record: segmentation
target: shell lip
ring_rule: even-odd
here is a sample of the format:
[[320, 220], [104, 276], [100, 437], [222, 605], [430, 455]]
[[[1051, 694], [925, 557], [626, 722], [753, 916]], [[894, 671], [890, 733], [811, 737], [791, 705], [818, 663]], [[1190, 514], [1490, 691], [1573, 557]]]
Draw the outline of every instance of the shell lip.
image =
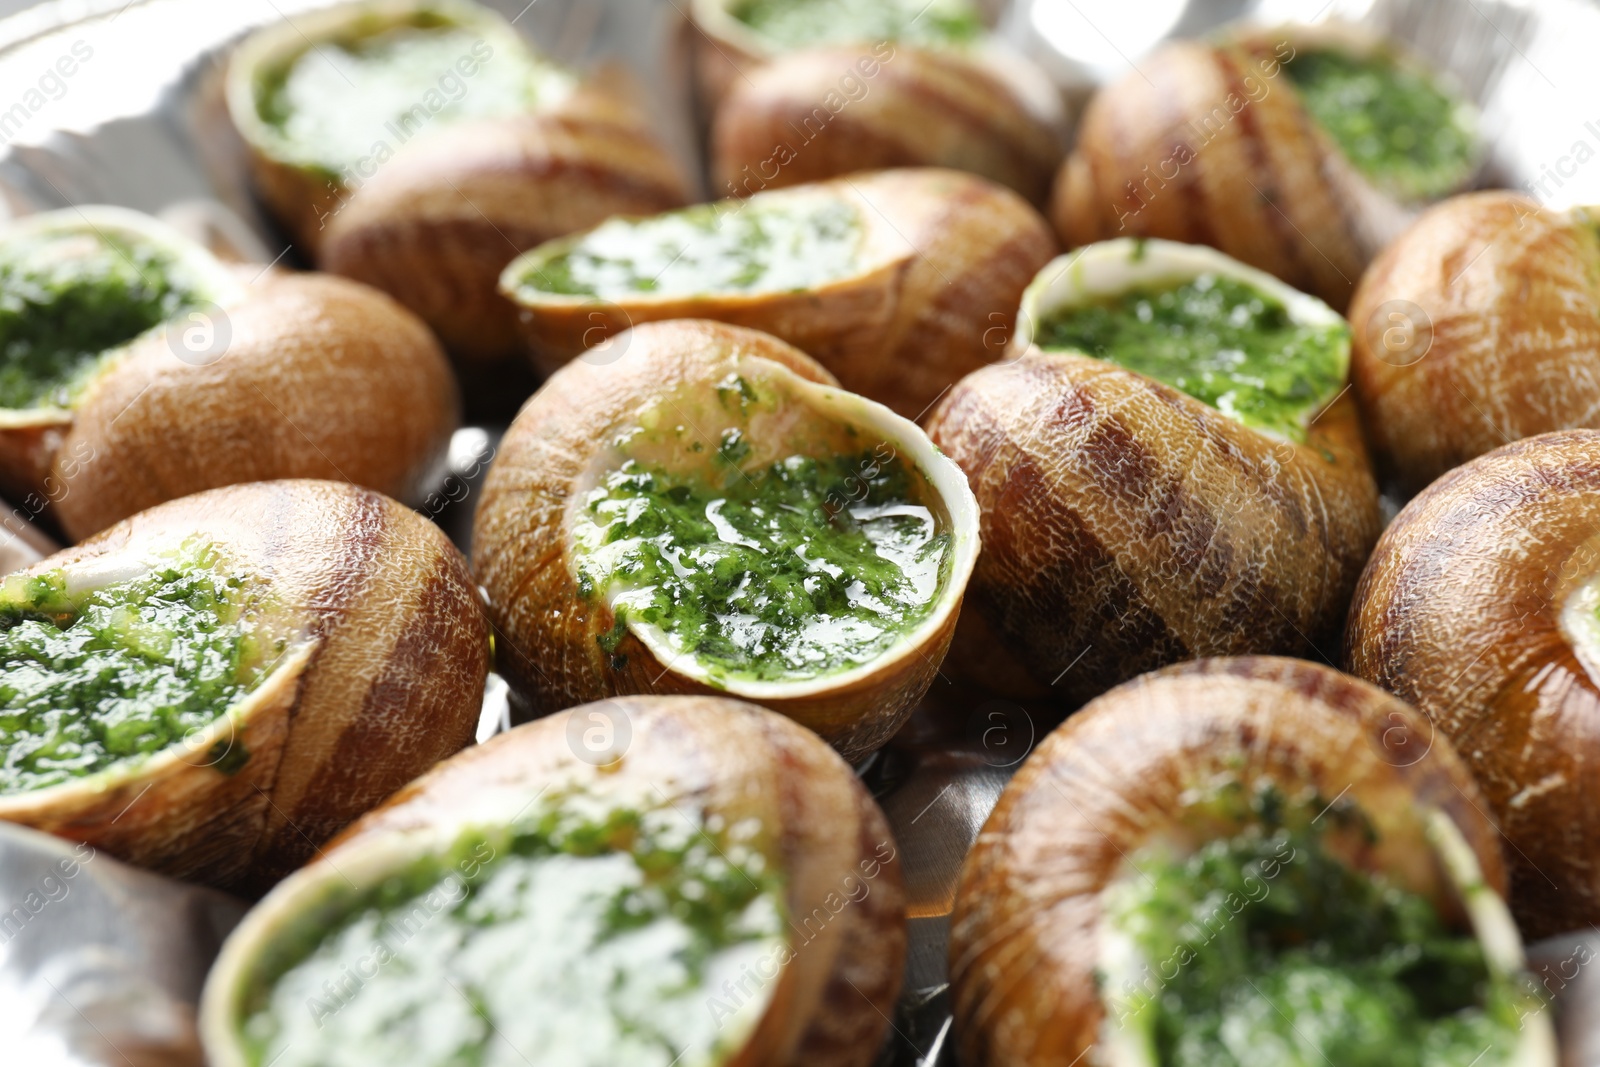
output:
[[[687, 293], [638, 291], [613, 298], [599, 295], [555, 293], [528, 286], [522, 281], [553, 259], [566, 254], [602, 226], [619, 220], [634, 224], [663, 216], [616, 216], [586, 230], [553, 239], [519, 255], [506, 266], [499, 279], [499, 292], [524, 311], [638, 307], [643, 310], [680, 304], [741, 309], [802, 294], [824, 296], [858, 284], [916, 255], [909, 243], [902, 251], [892, 247], [894, 242], [906, 243], [876, 211], [866, 210], [871, 204], [849, 183], [829, 181], [762, 191], [746, 198], [728, 198], [700, 206], [732, 205], [735, 214], [751, 204], [762, 205], [824, 198], [855, 203], [861, 227], [856, 259], [847, 272], [799, 289], [749, 290], [706, 290]], [[661, 213], [674, 214], [684, 209]]]
[[[1116, 368], [1120, 365], [1071, 349], [1043, 349], [1035, 340], [1037, 324], [1057, 311], [1083, 306], [1111, 298], [1141, 286], [1181, 284], [1208, 272], [1242, 282], [1281, 302], [1297, 325], [1346, 326], [1340, 349], [1341, 382], [1348, 382], [1351, 347], [1347, 321], [1323, 300], [1295, 289], [1272, 275], [1248, 265], [1210, 247], [1160, 239], [1124, 237], [1093, 243], [1059, 256], [1041, 269], [1023, 293], [1012, 344], [1019, 353], [1030, 350], [1076, 354]], [[1340, 396], [1341, 392], [1304, 411], [1302, 426], [1307, 426]], [[1271, 429], [1233, 420], [1253, 432], [1273, 440], [1289, 440]], [[1208, 405], [1204, 406], [1226, 418], [1233, 418]], [[1128, 373], [1140, 373], [1118, 367]]]
[[[1485, 881], [1480, 863], [1461, 830], [1442, 809], [1432, 807], [1421, 810], [1424, 832], [1452, 888], [1463, 905], [1476, 940], [1482, 948], [1491, 974], [1502, 979], [1512, 979], [1527, 965], [1520, 935], [1506, 903]], [[1554, 1067], [1558, 1062], [1554, 1026], [1548, 1009], [1522, 1015], [1516, 1044], [1506, 1063], [1512, 1067]], [[1108, 1067], [1155, 1067], [1156, 1059], [1146, 1036], [1129, 1027], [1113, 1026], [1109, 1011], [1101, 1022], [1101, 1036]], [[1148, 964], [1127, 937], [1111, 931], [1102, 911], [1099, 938], [1100, 966], [1106, 975], [1105, 988], [1115, 987], [1119, 975], [1139, 974]]]
[[[763, 35], [733, 15], [730, 10], [736, 0], [692, 0], [689, 11], [693, 22], [711, 42], [729, 45], [745, 55], [760, 60], [769, 60], [779, 56], [812, 49], [855, 44], [870, 45], [877, 42], [870, 40], [833, 42], [811, 46], [785, 47]], [[960, 52], [981, 47], [982, 43], [994, 37], [992, 21], [978, 4], [978, 14], [986, 28], [973, 41], [928, 45], [896, 41], [892, 42], [897, 49], [906, 48], [940, 52]]]
[[[115, 205], [84, 205], [23, 216], [0, 227], [0, 243], [9, 238], [87, 231], [104, 236], [108, 233], [136, 239], [169, 254], [184, 273], [198, 283], [193, 294], [204, 303], [229, 307], [243, 299], [248, 287], [212, 252], [156, 217]], [[73, 412], [92, 383], [110, 371], [118, 357], [148, 337], [159, 336], [186, 313], [181, 311], [178, 317], [164, 321], [118, 345], [103, 350], [97, 358], [100, 364], [82, 383], [69, 408], [45, 407], [21, 409], [0, 409], [0, 431], [67, 426], [73, 422]]]
[[803, 403], [820, 412], [844, 416], [838, 420], [879, 433], [924, 476], [947, 513], [952, 550], [950, 565], [932, 611], [917, 625], [901, 633], [890, 647], [863, 663], [850, 668], [792, 680], [764, 681], [734, 676], [716, 676], [695, 657], [676, 648], [660, 626], [628, 618], [625, 624], [662, 666], [719, 693], [760, 702], [815, 698], [865, 685], [913, 656], [923, 656], [922, 648], [949, 624], [959, 607], [979, 554], [979, 508], [963, 471], [939, 450], [917, 424], [882, 405], [836, 386], [806, 380], [788, 368], [757, 356], [744, 356], [739, 359], [760, 364], [764, 372], [783, 380], [791, 403]]
[[[250, 148], [270, 161], [343, 185], [341, 174], [295, 150], [294, 144], [261, 118], [257, 103], [261, 78], [277, 65], [290, 63], [310, 49], [363, 22], [373, 23], [371, 33], [402, 24], [421, 14], [438, 15], [453, 27], [478, 31], [499, 47], [530, 57], [541, 66], [562, 73], [569, 81], [568, 94], [576, 88], [576, 78], [560, 65], [537, 53], [501, 14], [468, 0], [350, 0], [300, 16], [292, 22], [287, 17], [251, 33], [230, 56], [224, 80], [224, 99], [231, 122]], [[544, 110], [544, 103], [530, 109], [530, 114]]]

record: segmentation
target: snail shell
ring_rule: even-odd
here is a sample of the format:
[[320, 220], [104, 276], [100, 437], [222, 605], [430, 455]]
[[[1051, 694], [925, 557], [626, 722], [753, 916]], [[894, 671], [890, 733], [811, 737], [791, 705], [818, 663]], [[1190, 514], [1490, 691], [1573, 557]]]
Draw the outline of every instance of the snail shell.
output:
[[1427, 715], [1471, 768], [1512, 846], [1512, 905], [1525, 932], [1538, 937], [1600, 922], [1600, 875], [1590, 860], [1600, 843], [1600, 818], [1592, 799], [1600, 783], [1600, 740], [1592, 725], [1600, 711], [1600, 624], [1594, 615], [1596, 578], [1600, 571], [1600, 431], [1581, 429], [1547, 434], [1506, 445], [1444, 475], [1406, 506], [1380, 539], [1352, 603], [1345, 648], [1347, 668], [1402, 697]]
[[[238, 1038], [240, 999], [258, 963], [287, 923], [347, 876], [366, 883], [472, 826], [503, 824], [554, 787], [577, 785], [606, 797], [644, 790], [675, 805], [693, 806], [730, 824], [755, 819], [778, 852], [771, 858], [786, 875], [790, 928], [799, 942], [775, 980], [768, 1006], [747, 1041], [722, 1063], [866, 1067], [875, 1060], [900, 984], [905, 953], [904, 898], [896, 847], [884, 816], [846, 764], [813, 735], [783, 718], [739, 701], [702, 697], [626, 697], [585, 706], [522, 726], [457, 755], [408, 786], [339, 837], [319, 860], [284, 882], [232, 934], [207, 981], [200, 1023], [207, 1051], [216, 1067], [241, 1067], [246, 1061]], [[603, 767], [575, 756], [571, 737], [588, 716], [627, 724], [630, 739]]]
[[[87, 207], [25, 218], [14, 225], [22, 232], [82, 227], [135, 236], [172, 253], [211, 286], [201, 294], [211, 302], [141, 336], [109, 356], [69, 409], [0, 412], [0, 475], [7, 491], [32, 511], [48, 510], [70, 539], [78, 540], [158, 503], [224, 485], [279, 478], [323, 478], [354, 482], [404, 500], [419, 500], [442, 460], [459, 418], [458, 394], [445, 356], [421, 321], [374, 289], [329, 275], [265, 273], [249, 285], [209, 254], [147, 216], [117, 208]], [[190, 345], [190, 329], [203, 344]]]
[[[1085, 111], [1076, 147], [1059, 174], [1052, 204], [1052, 218], [1069, 247], [1118, 236], [1147, 236], [1210, 245], [1344, 311], [1365, 266], [1410, 221], [1416, 206], [1380, 189], [1359, 172], [1311, 117], [1282, 68], [1303, 47], [1333, 44], [1357, 53], [1393, 46], [1353, 28], [1285, 27], [1222, 43], [1174, 42], [1157, 49], [1127, 76], [1098, 92]], [[1476, 169], [1476, 160], [1459, 175], [1464, 187]]]
[[[1325, 667], [1298, 660], [1250, 657], [1181, 664], [1132, 681], [1093, 701], [1042, 742], [1003, 792], [964, 865], [951, 926], [950, 965], [954, 1026], [962, 1062], [970, 1067], [1068, 1064], [1098, 1045], [1099, 1062], [1126, 1067], [1146, 1061], [1117, 1040], [1096, 974], [1107, 934], [1101, 894], [1141, 845], [1166, 837], [1195, 844], [1236, 831], [1236, 827], [1198, 825], [1184, 814], [1188, 793], [1227, 781], [1251, 787], [1272, 782], [1291, 796], [1311, 788], [1322, 797], [1349, 801], [1365, 815], [1376, 835], [1355, 863], [1433, 901], [1443, 914], [1466, 918], [1494, 968], [1512, 974], [1523, 965], [1521, 942], [1503, 902], [1505, 874], [1494, 829], [1466, 767], [1421, 716], [1391, 695]], [[1524, 1018], [1518, 1063], [1555, 1064], [1556, 1058], [1548, 1012]]]
[[[915, 425], [883, 407], [837, 388], [824, 370], [801, 352], [767, 335], [719, 323], [679, 320], [646, 324], [613, 338], [555, 374], [526, 405], [507, 432], [483, 488], [474, 525], [474, 568], [489, 596], [500, 667], [519, 713], [538, 715], [613, 695], [643, 692], [730, 694], [780, 711], [819, 733], [853, 761], [878, 748], [893, 735], [931, 683], [953, 632], [963, 589], [978, 551], [976, 510], [959, 470], [941, 455]], [[579, 592], [572, 527], [584, 497], [606, 471], [611, 439], [639, 423], [642, 413], [655, 404], [672, 403], [667, 417], [706, 428], [699, 404], [715, 404], [713, 390], [735, 372], [780, 397], [779, 416], [747, 430], [757, 450], [765, 448], [761, 434], [785, 435], [798, 426], [825, 448], [842, 432], [870, 442], [887, 442], [902, 461], [925, 477], [952, 536], [952, 563], [931, 613], [875, 659], [842, 672], [789, 681], [728, 680], [714, 688], [709, 672], [693, 657], [675, 651], [661, 631], [632, 618], [613, 655], [602, 649], [598, 639], [612, 632], [617, 620], [604, 597], [586, 598]], [[714, 438], [696, 461], [684, 451], [684, 463], [711, 462], [717, 446]]]
[[521, 284], [524, 274], [572, 247], [584, 233], [555, 241], [512, 263], [501, 278], [501, 291], [520, 305], [522, 328], [539, 367], [548, 374], [600, 341], [638, 323], [676, 318], [709, 318], [767, 332], [809, 353], [848, 389], [879, 401], [908, 418], [918, 418], [956, 379], [1002, 354], [1014, 320], [1014, 309], [1026, 284], [1055, 252], [1054, 237], [1044, 219], [1012, 192], [961, 172], [907, 168], [755, 195], [748, 206], [826, 197], [857, 207], [864, 235], [852, 273], [813, 288], [779, 292], [734, 292], [682, 295], [639, 293], [616, 299], [545, 293]]
[[1352, 377], [1377, 461], [1411, 494], [1446, 471], [1510, 441], [1559, 429], [1600, 427], [1600, 245], [1586, 211], [1554, 212], [1523, 196], [1507, 192], [1481, 192], [1453, 198], [1428, 210], [1376, 259], [1362, 279], [1350, 309], [1354, 329]]
[[1151, 240], [1141, 249], [1110, 241], [1062, 258], [1042, 272], [1024, 299], [1010, 359], [972, 373], [957, 385], [929, 418], [928, 435], [965, 472], [981, 507], [983, 550], [970, 587], [970, 601], [950, 661], [974, 680], [1017, 697], [1053, 696], [1074, 706], [1143, 671], [1192, 657], [1249, 653], [1333, 654], [1353, 588], [1381, 524], [1378, 500], [1352, 398], [1341, 395], [1311, 420], [1304, 443], [1267, 436], [1160, 382], [1088, 355], [1039, 349], [1032, 332], [1056, 308], [1139, 286], [1215, 273], [1240, 279], [1283, 301], [1299, 322], [1338, 322], [1328, 307], [1209, 249]]
[[488, 660], [487, 625], [465, 561], [436, 526], [387, 497], [346, 484], [305, 480], [237, 485], [176, 500], [140, 514], [27, 569], [23, 574], [130, 566], [200, 535], [263, 585], [272, 601], [272, 629], [292, 635], [285, 652], [258, 687], [206, 728], [139, 763], [113, 765], [98, 775], [0, 798], [0, 818], [89, 843], [124, 860], [171, 875], [246, 892], [260, 892], [309, 857], [323, 841], [418, 773], [471, 741], [480, 710]]

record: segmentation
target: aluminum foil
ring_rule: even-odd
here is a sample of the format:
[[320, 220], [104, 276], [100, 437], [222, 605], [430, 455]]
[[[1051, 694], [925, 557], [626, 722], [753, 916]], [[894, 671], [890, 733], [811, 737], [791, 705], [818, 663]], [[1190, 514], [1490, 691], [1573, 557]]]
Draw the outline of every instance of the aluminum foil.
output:
[[[249, 197], [241, 146], [221, 111], [220, 78], [226, 49], [250, 28], [324, 5], [327, 0], [53, 0], [0, 22], [0, 216], [82, 203], [115, 203], [155, 213], [204, 241], [248, 259], [270, 262], [288, 246]], [[1164, 38], [1202, 35], [1233, 19], [1313, 21], [1335, 17], [1359, 21], [1398, 39], [1452, 74], [1481, 107], [1490, 153], [1485, 181], [1521, 189], [1551, 206], [1600, 203], [1600, 7], [1573, 0], [1017, 0], [1000, 14], [1000, 33], [1050, 75], [1073, 115], [1096, 85], [1136, 68]], [[239, 913], [239, 903], [94, 857], [66, 882], [50, 873], [73, 847], [0, 825], [0, 904], [13, 909], [32, 892], [44, 903], [11, 938], [0, 912], [0, 1060], [36, 1064], [194, 1064], [193, 1001], [219, 939]], [[900, 737], [862, 772], [893, 824], [908, 879], [912, 941], [904, 997], [880, 1062], [897, 1067], [952, 1065], [944, 970], [948, 917], [961, 860], [1008, 777], [1058, 717], [959, 689], [941, 675], [929, 700]], [[634, 85], [657, 130], [693, 174], [700, 171], [684, 0], [487, 0], [550, 55]], [[1560, 1010], [1568, 1063], [1600, 1063], [1600, 983], [1589, 966], [1600, 944], [1575, 935], [1534, 946], [1540, 975]], [[468, 551], [472, 502], [501, 427], [475, 425], [456, 434], [450, 473], [421, 507]], [[52, 545], [27, 523], [39, 513], [27, 501], [0, 507], [0, 572], [29, 562]], [[503, 684], [492, 678], [479, 739], [507, 725]], [[16, 1059], [17, 1037], [39, 1052]]]

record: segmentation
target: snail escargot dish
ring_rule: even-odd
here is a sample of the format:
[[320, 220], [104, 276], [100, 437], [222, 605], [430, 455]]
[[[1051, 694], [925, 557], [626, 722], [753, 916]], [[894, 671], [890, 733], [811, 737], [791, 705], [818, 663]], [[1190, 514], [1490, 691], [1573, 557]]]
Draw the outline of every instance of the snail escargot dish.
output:
[[973, 172], [1015, 190], [1034, 204], [1043, 205], [1062, 154], [1060, 98], [1056, 88], [1027, 59], [998, 42], [989, 32], [982, 12], [967, 0], [697, 0], [692, 10], [698, 30], [696, 60], [706, 99], [714, 104], [711, 162], [714, 189], [736, 195], [885, 167], [944, 166]]
[[248, 39], [233, 56], [228, 71], [228, 112], [249, 147], [258, 191], [298, 244], [324, 268], [381, 288], [426, 319], [466, 369], [494, 363], [516, 351], [513, 310], [494, 292], [495, 277], [516, 252], [620, 212], [653, 212], [680, 205], [688, 195], [678, 167], [658, 144], [638, 109], [609, 89], [583, 85], [576, 75], [536, 54], [500, 15], [464, 0], [362, 0], [268, 26]]
[[92, 206], [25, 217], [0, 229], [0, 449], [0, 486], [19, 500], [36, 489], [48, 474], [58, 438], [92, 382], [107, 370], [126, 347], [194, 309], [236, 301], [243, 287], [220, 262], [156, 220], [124, 209]]
[[[202, 1006], [203, 1043], [214, 1067], [347, 1067], [391, 1063], [511, 1067], [537, 1061], [581, 1067], [762, 1064], [864, 1067], [874, 1061], [899, 987], [905, 951], [903, 896], [896, 847], [881, 813], [845, 763], [813, 735], [782, 718], [738, 701], [699, 697], [638, 697], [587, 705], [513, 730], [446, 762], [353, 826], [315, 863], [283, 883], [233, 932], [208, 980]], [[601, 751], [584, 746], [585, 730], [613, 729]]]
[[1125, 239], [1093, 245], [1057, 260], [1028, 288], [1013, 341], [1015, 358], [971, 374], [954, 388], [928, 421], [933, 442], [964, 469], [980, 505], [984, 546], [952, 659], [966, 673], [1021, 697], [1050, 696], [1075, 705], [1145, 670], [1195, 656], [1250, 653], [1334, 654], [1349, 598], [1380, 525], [1377, 493], [1345, 383], [1350, 336], [1344, 321], [1323, 303], [1205, 247]]
[[1214, 44], [1175, 41], [1140, 62], [1140, 70], [1099, 91], [1085, 113], [1077, 148], [1060, 172], [1051, 212], [1069, 246], [1115, 236], [1150, 236], [1212, 245], [1344, 310], [1364, 267], [1405, 225], [1417, 206], [1468, 186], [1482, 158], [1474, 109], [1462, 95], [1416, 59], [1352, 27], [1292, 25]]
[[1600, 879], [1591, 860], [1600, 838], [1600, 816], [1593, 802], [1600, 745], [1588, 723], [1600, 701], [1600, 477], [1600, 430], [1571, 430], [1529, 438], [1495, 450], [1441, 477], [1406, 506], [1380, 539], [1355, 596], [1346, 637], [1347, 668], [1399, 695], [1427, 714], [1473, 770], [1510, 845], [1512, 901], [1520, 926], [1533, 937], [1600, 923]]
[[284, 481], [231, 487], [164, 504], [0, 581], [0, 818], [88, 842], [123, 859], [173, 875], [246, 891], [263, 888], [307, 857], [319, 843], [429, 765], [471, 741], [487, 671], [488, 630], [464, 561], [433, 524], [374, 492], [332, 482]]
[[1350, 310], [1354, 333], [1352, 377], [1379, 468], [1412, 494], [1448, 470], [1513, 440], [1561, 429], [1600, 426], [1600, 300], [1595, 279], [1600, 268], [1600, 242], [1590, 210], [1552, 211], [1519, 194], [1481, 191], [1435, 205], [1379, 256], [1362, 280]]
[[670, 318], [712, 318], [769, 332], [814, 356], [848, 388], [915, 419], [958, 378], [1001, 355], [1017, 301], [1028, 282], [1056, 250], [1047, 222], [1013, 193], [978, 178], [951, 171], [910, 168], [775, 191], [640, 219], [616, 218], [588, 231], [550, 242], [511, 262], [501, 279], [501, 291], [519, 307], [525, 335], [540, 369], [550, 372], [607, 337], [638, 323]]
[[344, 479], [405, 500], [420, 500], [459, 420], [459, 401], [448, 363], [424, 324], [376, 290], [327, 275], [263, 273], [250, 285], [236, 280], [233, 269], [153, 219], [120, 209], [91, 207], [28, 216], [0, 230], [0, 273], [8, 280], [0, 309], [0, 385], [21, 408], [0, 410], [0, 486], [34, 514], [45, 512], [74, 540], [157, 504], [215, 487], [278, 478]]
[[950, 961], [955, 1037], [966, 1067], [1094, 1062], [1118, 1067], [1229, 1064], [1556, 1064], [1550, 1015], [1527, 981], [1520, 937], [1503, 900], [1506, 878], [1494, 825], [1467, 768], [1421, 714], [1373, 686], [1305, 661], [1262, 657], [1188, 663], [1139, 678], [1097, 699], [1046, 739], [1007, 786], [964, 865], [952, 919]]
[[551, 377], [509, 428], [484, 487], [474, 526], [474, 563], [500, 634], [499, 663], [520, 714], [544, 714], [588, 700], [634, 692], [726, 692], [784, 712], [822, 735], [853, 760], [889, 739], [931, 682], [949, 640], [978, 547], [976, 508], [962, 475], [912, 422], [841, 388], [804, 354], [766, 335], [717, 323], [681, 320], [643, 325], [614, 338]]

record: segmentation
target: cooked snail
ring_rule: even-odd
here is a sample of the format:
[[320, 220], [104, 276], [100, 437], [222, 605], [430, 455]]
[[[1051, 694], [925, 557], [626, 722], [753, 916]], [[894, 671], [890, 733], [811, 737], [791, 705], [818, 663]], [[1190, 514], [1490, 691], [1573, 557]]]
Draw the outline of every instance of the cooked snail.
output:
[[968, 375], [941, 403], [927, 423], [932, 441], [964, 470], [980, 505], [983, 545], [951, 661], [976, 681], [1019, 697], [1052, 695], [1073, 706], [1143, 671], [1190, 657], [1253, 652], [1334, 655], [1349, 597], [1380, 526], [1379, 500], [1361, 440], [1354, 402], [1344, 395], [1349, 339], [1345, 322], [1321, 302], [1203, 246], [1126, 239], [1093, 245], [1047, 266], [1025, 294], [1011, 359]]
[[1377, 462], [1408, 492], [1416, 492], [1446, 471], [1510, 441], [1558, 429], [1600, 426], [1600, 241], [1589, 211], [1550, 211], [1524, 196], [1507, 192], [1482, 192], [1454, 198], [1434, 207], [1380, 254], [1362, 279], [1350, 308], [1354, 330], [1352, 378]]
[[152, 218], [113, 207], [82, 207], [25, 217], [0, 229], [0, 277], [5, 283], [0, 330], [0, 486], [31, 514], [48, 513], [74, 541], [159, 503], [218, 486], [286, 476], [352, 481], [403, 499], [418, 499], [442, 458], [458, 419], [457, 393], [442, 351], [422, 323], [379, 292], [332, 276], [263, 274], [253, 283]]
[[281, 481], [227, 487], [163, 504], [0, 581], [0, 818], [89, 843], [122, 859], [172, 875], [248, 892], [262, 890], [310, 856], [321, 842], [421, 771], [470, 742], [479, 714], [488, 659], [487, 625], [465, 562], [436, 526], [374, 491], [331, 482]]
[[1503, 901], [1506, 878], [1494, 827], [1466, 767], [1421, 715], [1385, 692], [1320, 665], [1289, 659], [1248, 658], [1187, 663], [1132, 681], [1093, 702], [1045, 740], [1006, 788], [965, 863], [952, 920], [950, 958], [955, 1036], [966, 1067], [1093, 1062], [1117, 1067], [1227, 1063], [1552, 1065], [1557, 1061], [1549, 1014], [1523, 983], [1521, 940]]
[[319, 266], [382, 288], [424, 318], [469, 371], [516, 351], [515, 313], [494, 291], [499, 272], [518, 252], [618, 213], [651, 213], [687, 202], [686, 182], [636, 106], [609, 87], [588, 83], [537, 55], [501, 17], [478, 5], [451, 0], [362, 0], [272, 26], [247, 39], [229, 63], [229, 113], [248, 146], [257, 186], [267, 204]]
[[1056, 250], [1048, 224], [1015, 194], [969, 175], [943, 170], [912, 169], [882, 172], [699, 206], [646, 219], [613, 219], [589, 231], [552, 241], [512, 261], [501, 278], [501, 291], [520, 308], [523, 330], [541, 370], [551, 372], [607, 337], [639, 323], [670, 318], [711, 318], [768, 332], [810, 354], [849, 388], [914, 419], [962, 375], [1000, 356], [1023, 288]]
[[1456, 90], [1415, 58], [1350, 27], [1283, 27], [1216, 43], [1174, 42], [1141, 60], [1139, 69], [1097, 93], [1085, 112], [1076, 149], [1059, 174], [1051, 213], [1069, 246], [1116, 236], [1151, 236], [1211, 245], [1343, 310], [1366, 264], [1401, 230], [1417, 205], [1458, 190], [1472, 180], [1482, 155], [1474, 110]]
[[[469, 1062], [487, 1067], [543, 1062], [582, 1067], [698, 1065], [865, 1067], [875, 1059], [899, 985], [906, 946], [900, 868], [885, 818], [845, 764], [807, 731], [747, 703], [703, 697], [634, 697], [588, 705], [505, 733], [446, 762], [353, 826], [317, 861], [282, 884], [233, 932], [209, 978], [202, 1005], [202, 1035], [213, 1067], [404, 1063], [421, 1067]], [[583, 740], [593, 730], [612, 731], [596, 746]]]
[[647, 324], [612, 338], [551, 377], [510, 426], [484, 484], [473, 531], [474, 569], [488, 594], [500, 661], [518, 715], [541, 715], [606, 696], [642, 692], [728, 693], [779, 710], [819, 733], [852, 760], [887, 742], [933, 679], [948, 643], [978, 547], [976, 509], [964, 478], [913, 423], [836, 386], [826, 371], [799, 351], [767, 335], [717, 323], [680, 320]]
[[964, 0], [849, 0], [697, 0], [693, 8], [698, 33], [697, 61], [705, 93], [715, 104], [712, 138], [713, 184], [720, 193], [732, 196], [886, 167], [933, 166], [967, 170], [1012, 188], [1035, 204], [1043, 205], [1062, 154], [1060, 102], [1053, 87], [1029, 62], [989, 37], [978, 7]]
[[1600, 843], [1600, 818], [1592, 798], [1600, 779], [1600, 743], [1591, 724], [1600, 709], [1600, 540], [1600, 431], [1574, 430], [1529, 438], [1500, 448], [1446, 474], [1408, 504], [1380, 539], [1354, 598], [1346, 638], [1347, 668], [1415, 704], [1451, 740], [1479, 782], [1512, 848], [1512, 904], [1523, 930], [1537, 937], [1600, 922], [1600, 875], [1591, 859]]

